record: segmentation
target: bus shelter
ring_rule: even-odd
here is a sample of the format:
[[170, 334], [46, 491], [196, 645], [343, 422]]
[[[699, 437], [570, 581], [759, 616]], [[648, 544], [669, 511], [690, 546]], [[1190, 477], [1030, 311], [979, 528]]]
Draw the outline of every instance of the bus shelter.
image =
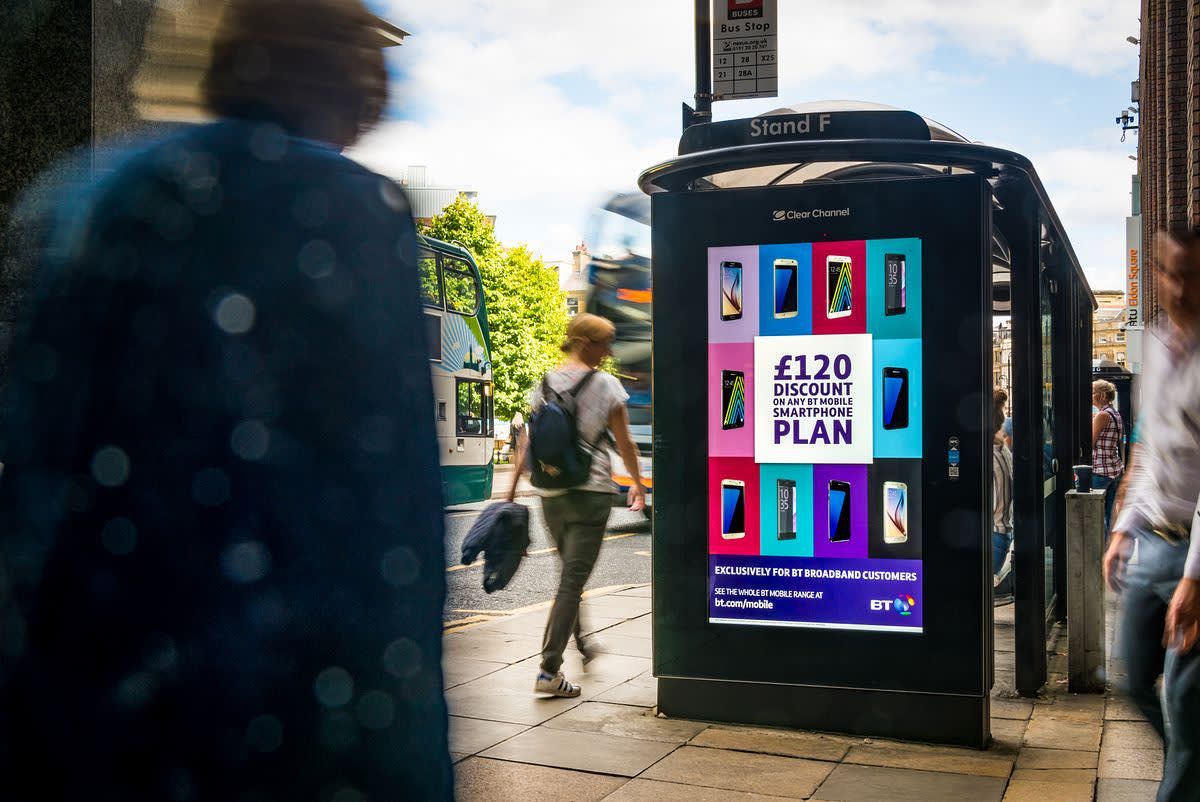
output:
[[[677, 157], [645, 170], [638, 183], [652, 200], [655, 509], [653, 538], [654, 660], [660, 710], [669, 715], [985, 746], [989, 739], [989, 691], [998, 680], [1032, 696], [1047, 680], [1047, 636], [1065, 612], [1065, 500], [1074, 464], [1090, 460], [1089, 401], [1092, 293], [1033, 164], [1019, 154], [978, 144], [912, 112], [860, 105], [789, 107], [760, 117], [696, 125], [684, 131]], [[1011, 412], [1014, 428], [1015, 636], [997, 660], [993, 635], [992, 560], [993, 326], [1004, 317], [1011, 327]]]

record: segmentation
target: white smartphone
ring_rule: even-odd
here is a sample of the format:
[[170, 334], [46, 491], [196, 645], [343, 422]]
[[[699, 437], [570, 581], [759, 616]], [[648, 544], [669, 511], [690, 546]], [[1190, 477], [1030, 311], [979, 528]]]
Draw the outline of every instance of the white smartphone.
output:
[[832, 319], [850, 316], [852, 312], [852, 263], [850, 257], [829, 255], [826, 261], [826, 294], [827, 298], [826, 317]]
[[883, 485], [884, 533], [884, 542], [890, 544], [906, 543], [908, 539], [907, 500], [908, 489], [906, 483], [887, 481]]
[[721, 509], [722, 523], [721, 534], [724, 539], [740, 539], [745, 537], [745, 481], [730, 479], [723, 479], [721, 483]]

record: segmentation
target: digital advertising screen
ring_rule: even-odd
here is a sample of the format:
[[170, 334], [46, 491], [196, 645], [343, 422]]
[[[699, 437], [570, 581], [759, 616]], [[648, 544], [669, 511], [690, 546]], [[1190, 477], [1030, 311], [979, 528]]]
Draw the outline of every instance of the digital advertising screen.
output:
[[992, 188], [983, 174], [712, 189], [677, 188], [652, 194], [654, 297], [654, 523], [652, 533], [654, 666], [662, 709], [682, 716], [933, 738], [957, 731], [956, 742], [977, 744], [986, 728], [992, 605], [990, 480]]
[[721, 624], [908, 632], [923, 632], [922, 450], [923, 444], [921, 238], [906, 238], [707, 247], [708, 297], [708, 621]]

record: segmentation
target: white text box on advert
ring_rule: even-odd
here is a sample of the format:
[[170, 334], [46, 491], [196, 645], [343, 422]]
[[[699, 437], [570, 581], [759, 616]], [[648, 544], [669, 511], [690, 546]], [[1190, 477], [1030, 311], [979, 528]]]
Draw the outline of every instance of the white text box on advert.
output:
[[754, 342], [755, 391], [754, 408], [755, 461], [761, 463], [866, 464], [873, 462], [873, 380], [872, 335], [866, 334], [757, 336]]

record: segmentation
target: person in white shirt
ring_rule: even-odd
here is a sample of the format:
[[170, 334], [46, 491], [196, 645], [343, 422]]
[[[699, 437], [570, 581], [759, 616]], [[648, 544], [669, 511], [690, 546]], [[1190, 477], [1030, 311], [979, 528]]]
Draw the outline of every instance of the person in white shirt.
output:
[[[584, 639], [580, 615], [581, 594], [599, 555], [616, 487], [611, 477], [610, 438], [634, 484], [627, 497], [631, 511], [644, 509], [646, 491], [639, 472], [638, 454], [630, 432], [626, 407], [628, 395], [616, 377], [597, 370], [603, 360], [610, 355], [616, 329], [610, 320], [587, 312], [572, 317], [561, 349], [566, 357], [558, 367], [548, 372], [530, 396], [531, 409], [537, 410], [546, 400], [544, 392], [572, 395], [579, 441], [593, 454], [587, 479], [570, 489], [539, 489], [545, 522], [562, 564], [558, 590], [546, 623], [540, 667], [534, 683], [535, 693], [566, 697], [579, 696], [581, 686], [566, 679], [561, 669], [564, 650], [573, 634], [585, 667], [595, 657], [595, 647]], [[524, 455], [528, 451], [532, 422], [518, 444], [514, 481], [508, 497], [511, 502], [521, 475], [528, 469]]]
[[[1112, 589], [1123, 594], [1119, 634], [1121, 652], [1127, 667], [1127, 692], [1164, 739], [1166, 758], [1158, 802], [1200, 799], [1200, 650], [1194, 648], [1200, 628], [1200, 454], [1200, 234], [1199, 230], [1159, 235], [1157, 277], [1159, 296], [1169, 324], [1147, 339], [1142, 401], [1137, 458], [1126, 474], [1123, 498], [1104, 560], [1104, 576]], [[1160, 674], [1165, 678], [1161, 702], [1155, 686]], [[1129, 565], [1136, 541], [1138, 557], [1135, 565]]]

